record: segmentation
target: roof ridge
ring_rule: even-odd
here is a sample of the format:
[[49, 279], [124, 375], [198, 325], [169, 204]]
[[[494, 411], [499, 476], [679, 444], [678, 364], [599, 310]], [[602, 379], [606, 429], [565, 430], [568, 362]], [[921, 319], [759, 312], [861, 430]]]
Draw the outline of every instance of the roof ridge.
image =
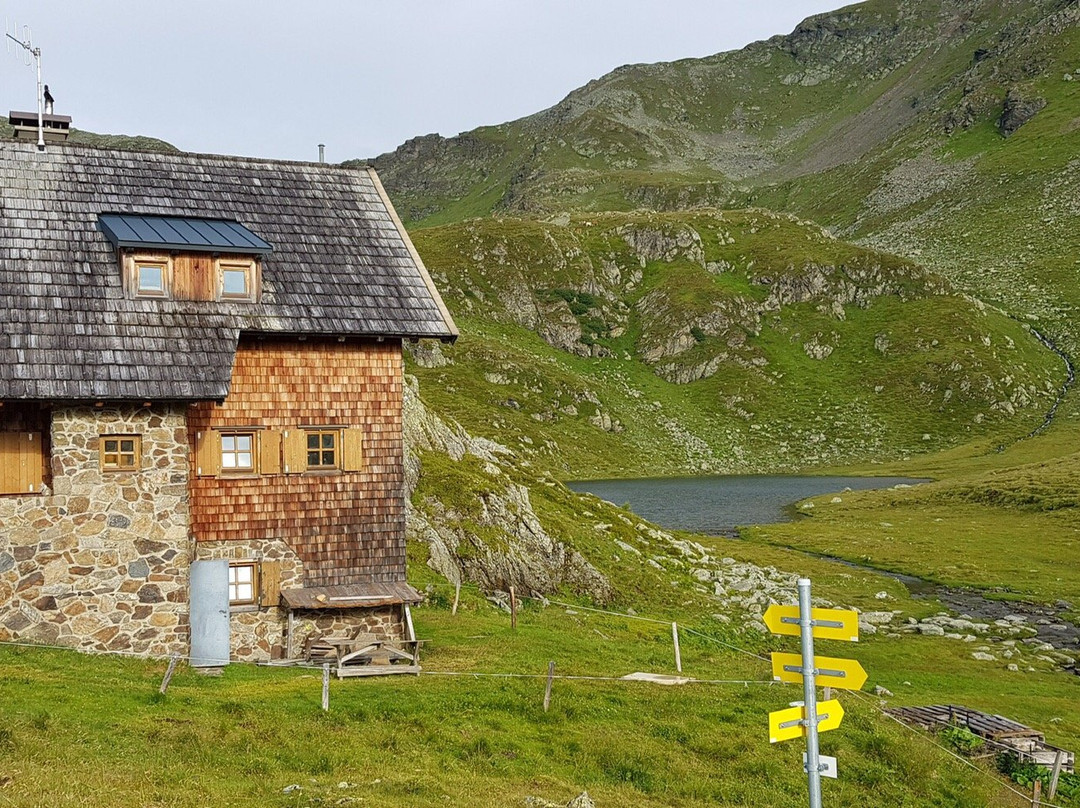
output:
[[[46, 152], [57, 149], [69, 149], [139, 155], [156, 155], [167, 158], [214, 159], [240, 163], [252, 163], [299, 166], [332, 170], [350, 173], [361, 173], [367, 170], [368, 166], [347, 165], [343, 163], [329, 163], [323, 162], [205, 152], [195, 152], [182, 150], [168, 151], [153, 149], [120, 148], [120, 147], [70, 141], [47, 143]], [[8, 136], [0, 136], [0, 144], [27, 147], [27, 151], [38, 152], [36, 144], [26, 140]]]

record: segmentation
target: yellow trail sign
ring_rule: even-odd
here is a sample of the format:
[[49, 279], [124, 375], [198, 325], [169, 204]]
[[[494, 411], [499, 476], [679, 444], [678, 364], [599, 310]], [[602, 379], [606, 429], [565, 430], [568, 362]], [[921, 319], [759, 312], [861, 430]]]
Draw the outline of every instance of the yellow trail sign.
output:
[[[867, 679], [867, 674], [858, 661], [849, 659], [825, 657], [815, 655], [813, 664], [815, 669], [815, 682], [816, 686], [856, 690], [860, 689]], [[801, 684], [803, 680], [801, 655], [792, 653], [773, 652], [771, 656], [773, 676], [775, 680], [787, 683]]]
[[[811, 613], [813, 638], [818, 639], [838, 640], [854, 642], [858, 641], [858, 619], [856, 611], [834, 609], [812, 608]], [[799, 607], [795, 605], [786, 605], [772, 604], [763, 615], [764, 622], [773, 634], [799, 636], [801, 631], [799, 623]]]
[[[805, 706], [797, 706], [769, 713], [769, 726], [770, 744], [806, 736]], [[838, 728], [845, 712], [837, 699], [817, 703], [817, 731], [822, 732]]]

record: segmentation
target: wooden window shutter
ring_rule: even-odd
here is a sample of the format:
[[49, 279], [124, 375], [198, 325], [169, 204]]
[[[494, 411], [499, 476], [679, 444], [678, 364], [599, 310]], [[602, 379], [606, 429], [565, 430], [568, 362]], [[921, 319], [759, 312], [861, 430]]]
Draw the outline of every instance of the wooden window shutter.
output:
[[276, 607], [280, 601], [281, 578], [281, 563], [277, 561], [261, 561], [259, 575], [259, 605], [265, 607]]
[[291, 429], [283, 432], [282, 439], [283, 445], [284, 469], [285, 473], [301, 473], [307, 470], [306, 432], [301, 429]]
[[20, 464], [21, 468], [20, 481], [20, 488], [22, 492], [33, 493], [40, 492], [42, 487], [42, 439], [40, 433], [19, 433], [21, 451]]
[[39, 493], [42, 486], [42, 468], [43, 462], [41, 433], [9, 432], [0, 434], [0, 493], [10, 494]]
[[18, 439], [21, 433], [0, 432], [0, 493], [6, 494], [17, 493], [19, 489], [20, 463], [18, 447]]
[[220, 473], [221, 453], [220, 434], [213, 430], [204, 430], [196, 433], [195, 447], [196, 465], [195, 472], [196, 476], [216, 476]]
[[348, 428], [343, 430], [343, 454], [342, 467], [344, 471], [358, 471], [363, 469], [363, 442], [364, 430], [359, 428]]
[[260, 472], [265, 475], [274, 474], [280, 474], [282, 470], [282, 432], [274, 430], [266, 430], [259, 433], [259, 456]]

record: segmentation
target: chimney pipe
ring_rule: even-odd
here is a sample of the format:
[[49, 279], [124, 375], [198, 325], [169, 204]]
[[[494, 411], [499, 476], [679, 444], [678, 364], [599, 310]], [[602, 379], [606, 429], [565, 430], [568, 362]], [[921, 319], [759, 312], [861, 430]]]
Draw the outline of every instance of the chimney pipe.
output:
[[325, 163], [325, 144], [318, 144], [319, 154], [319, 163]]

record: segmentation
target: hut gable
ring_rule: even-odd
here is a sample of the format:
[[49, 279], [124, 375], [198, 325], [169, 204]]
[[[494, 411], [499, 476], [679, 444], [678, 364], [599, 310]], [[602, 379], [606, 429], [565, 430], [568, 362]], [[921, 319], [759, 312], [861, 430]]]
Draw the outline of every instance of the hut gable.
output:
[[[458, 331], [386, 197], [374, 170], [208, 155], [123, 152], [61, 143], [39, 153], [32, 143], [0, 142], [0, 302], [5, 320], [0, 339], [0, 399], [220, 400], [227, 397], [238, 334], [248, 332], [298, 335], [454, 339]], [[101, 217], [170, 217], [232, 221], [273, 247], [259, 256], [261, 272], [258, 298], [193, 300], [178, 296], [136, 297], [125, 290], [122, 256], [132, 247], [111, 241]], [[163, 254], [175, 253], [177, 244], [165, 244]]]

